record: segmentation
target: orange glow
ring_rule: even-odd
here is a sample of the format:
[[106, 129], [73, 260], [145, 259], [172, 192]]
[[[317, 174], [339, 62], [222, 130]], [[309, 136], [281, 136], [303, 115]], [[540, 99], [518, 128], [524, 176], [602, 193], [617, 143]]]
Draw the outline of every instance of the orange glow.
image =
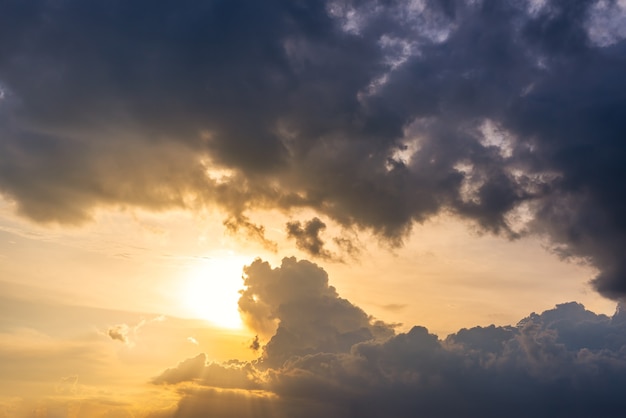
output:
[[181, 302], [188, 314], [204, 319], [219, 327], [233, 329], [241, 329], [243, 325], [238, 309], [239, 292], [243, 284], [241, 279], [243, 266], [249, 262], [248, 258], [240, 256], [230, 255], [207, 259], [191, 267], [183, 288], [181, 296]]

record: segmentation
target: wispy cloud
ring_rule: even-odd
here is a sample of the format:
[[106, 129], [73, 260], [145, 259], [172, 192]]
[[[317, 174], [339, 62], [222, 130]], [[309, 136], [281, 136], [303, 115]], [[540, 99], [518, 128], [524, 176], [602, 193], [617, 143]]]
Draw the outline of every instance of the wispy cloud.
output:
[[113, 340], [119, 341], [130, 346], [134, 344], [133, 340], [137, 335], [141, 329], [148, 324], [155, 322], [160, 322], [165, 321], [166, 317], [162, 315], [158, 316], [148, 320], [144, 319], [140, 320], [136, 325], [130, 326], [124, 323], [111, 326], [107, 329], [106, 334]]

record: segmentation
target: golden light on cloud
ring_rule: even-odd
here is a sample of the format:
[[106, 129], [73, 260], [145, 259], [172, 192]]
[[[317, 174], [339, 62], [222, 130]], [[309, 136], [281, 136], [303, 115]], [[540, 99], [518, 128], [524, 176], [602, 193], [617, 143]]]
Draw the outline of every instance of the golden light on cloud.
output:
[[204, 260], [191, 267], [182, 290], [181, 302], [189, 315], [204, 319], [219, 327], [234, 329], [242, 328], [243, 324], [238, 309], [239, 292], [244, 285], [241, 278], [244, 265], [251, 261], [246, 257], [233, 255], [227, 255]]

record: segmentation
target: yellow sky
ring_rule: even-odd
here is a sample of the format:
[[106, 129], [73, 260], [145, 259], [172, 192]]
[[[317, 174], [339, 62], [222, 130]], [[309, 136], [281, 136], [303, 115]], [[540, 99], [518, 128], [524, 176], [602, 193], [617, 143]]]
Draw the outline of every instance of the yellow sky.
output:
[[[216, 322], [233, 322], [243, 267], [258, 257], [277, 265], [283, 256], [308, 257], [284, 239], [283, 224], [293, 217], [273, 212], [258, 213], [255, 218], [266, 226], [267, 237], [278, 243], [278, 252], [269, 251], [256, 242], [226, 232], [219, 213], [199, 214], [180, 212], [149, 213], [138, 211], [102, 211], [96, 221], [83, 227], [69, 228], [38, 226], [11, 215], [9, 204], [5, 202], [1, 232], [0, 256], [3, 261], [0, 272], [3, 281], [25, 285], [54, 301], [94, 307], [181, 317], [216, 316]], [[586, 283], [595, 275], [591, 267], [560, 260], [546, 250], [539, 239], [529, 238], [511, 241], [473, 231], [471, 226], [449, 217], [439, 217], [415, 228], [402, 247], [394, 247], [365, 232], [357, 235], [362, 251], [354, 260], [317, 260], [329, 273], [331, 282], [343, 296], [382, 320], [403, 323], [408, 328], [417, 322], [442, 335], [471, 325], [508, 324], [530, 311], [545, 309], [563, 301], [578, 300], [594, 311], [610, 313], [615, 304], [599, 296]], [[219, 311], [231, 309], [220, 318], [201, 304], [202, 293], [206, 293], [207, 305], [219, 305]], [[348, 233], [331, 225], [326, 233], [330, 236]]]
[[[225, 233], [218, 214], [198, 214], [178, 212], [101, 211], [94, 222], [79, 228], [41, 227], [13, 216], [10, 205], [5, 201], [0, 229], [0, 271], [4, 299], [0, 336], [0, 348], [5, 364], [0, 386], [5, 417], [33, 402], [48, 412], [60, 407], [68, 417], [88, 416], [104, 409], [98, 403], [114, 400], [120, 404], [119, 411], [138, 413], [137, 398], [161, 399], [151, 406], [167, 410], [177, 397], [164, 388], [147, 384], [150, 378], [175, 365], [176, 359], [190, 358], [202, 351], [210, 361], [253, 360], [259, 353], [249, 348], [255, 335], [232, 317], [238, 317], [237, 302], [243, 266], [259, 257], [277, 266], [284, 254], [307, 258], [292, 243], [281, 239], [281, 226], [291, 217], [278, 213], [258, 213], [256, 219], [265, 223], [268, 238], [278, 242], [278, 253], [268, 251], [260, 244]], [[526, 239], [513, 242], [473, 232], [467, 225], [449, 218], [438, 218], [423, 225], [417, 225], [403, 247], [393, 248], [365, 232], [357, 235], [362, 252], [351, 262], [320, 261], [340, 295], [387, 323], [400, 323], [399, 332], [421, 324], [442, 337], [463, 327], [512, 324], [532, 311], [539, 311], [570, 300], [582, 302], [591, 310], [611, 314], [615, 304], [598, 296], [586, 283], [594, 274], [591, 268], [562, 261], [546, 251], [538, 240]], [[115, 340], [107, 332], [115, 328], [124, 336]], [[329, 235], [343, 232], [333, 225], [328, 230]]]
[[626, 143], [626, 2], [542, 0], [403, 1], [363, 0], [268, 1], [12, 0], [0, 5], [0, 418], [265, 418], [494, 417], [556, 412], [574, 418], [593, 416], [621, 417], [626, 406], [622, 389], [626, 384]]

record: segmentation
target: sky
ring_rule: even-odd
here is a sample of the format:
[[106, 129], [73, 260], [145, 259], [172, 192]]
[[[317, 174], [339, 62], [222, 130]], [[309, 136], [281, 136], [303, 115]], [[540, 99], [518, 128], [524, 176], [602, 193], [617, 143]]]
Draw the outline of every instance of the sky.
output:
[[622, 389], [626, 383], [626, 22], [625, 0], [250, 0], [166, 1], [0, 0], [0, 418], [383, 417], [621, 417], [626, 404]]

